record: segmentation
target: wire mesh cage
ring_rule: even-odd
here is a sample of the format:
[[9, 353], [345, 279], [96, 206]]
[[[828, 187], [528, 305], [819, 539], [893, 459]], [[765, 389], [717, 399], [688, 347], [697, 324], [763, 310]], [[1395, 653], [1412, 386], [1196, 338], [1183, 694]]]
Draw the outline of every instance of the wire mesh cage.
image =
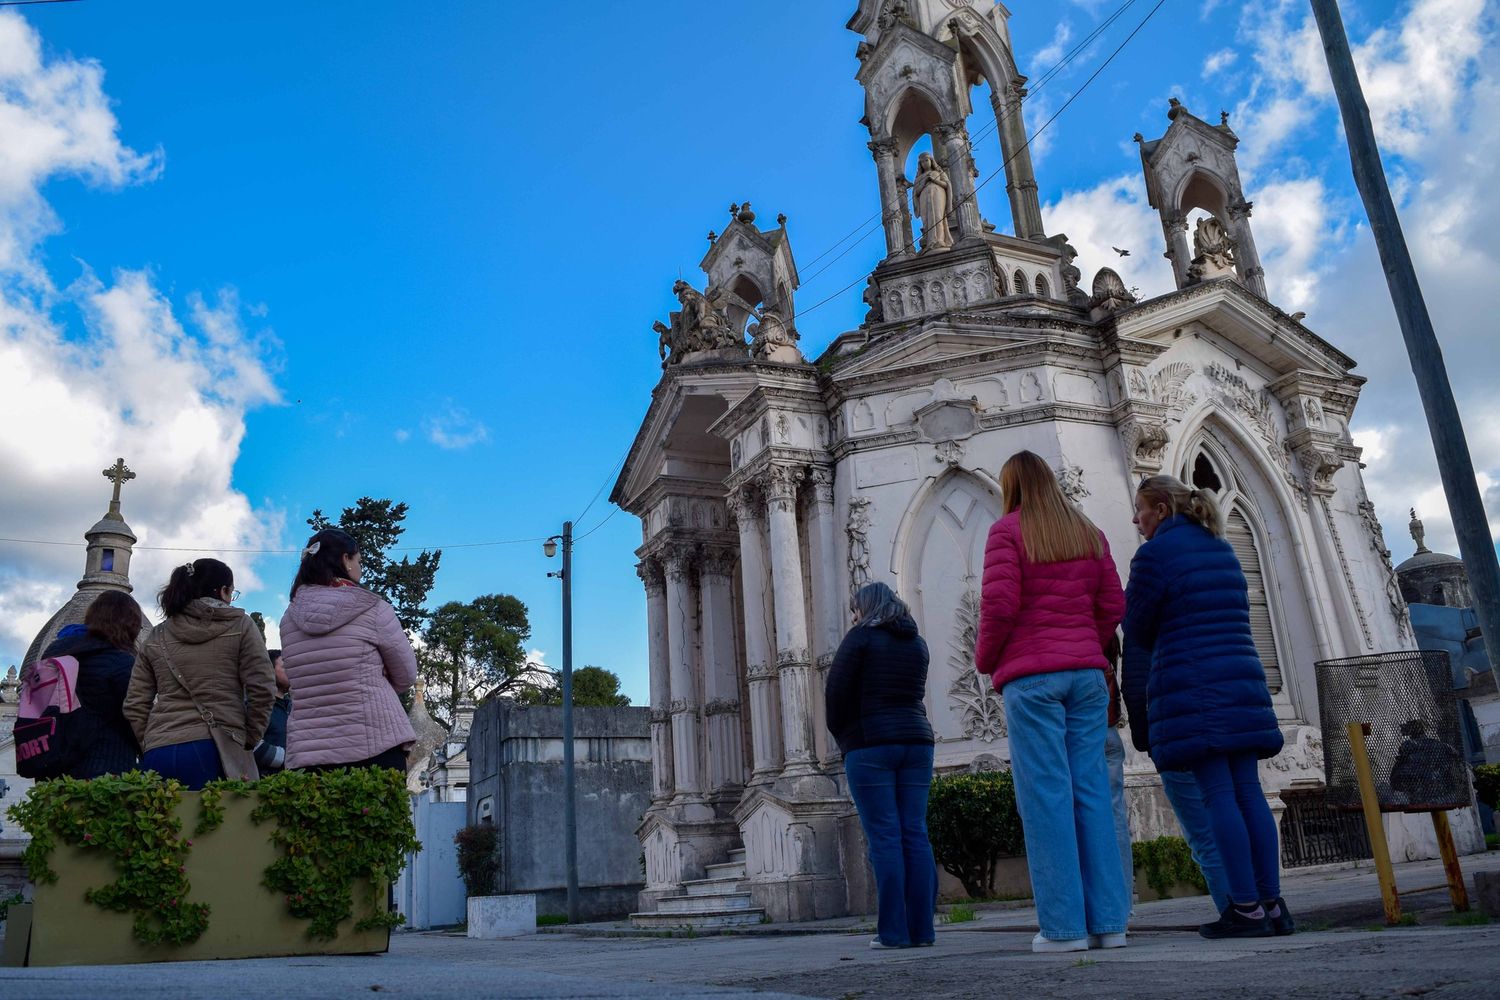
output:
[[1315, 667], [1321, 712], [1328, 803], [1331, 809], [1361, 809], [1360, 793], [1347, 728], [1348, 723], [1369, 723], [1366, 742], [1380, 807], [1383, 812], [1428, 812], [1470, 806], [1471, 782], [1463, 753], [1458, 708], [1446, 651], [1401, 651], [1317, 662]]

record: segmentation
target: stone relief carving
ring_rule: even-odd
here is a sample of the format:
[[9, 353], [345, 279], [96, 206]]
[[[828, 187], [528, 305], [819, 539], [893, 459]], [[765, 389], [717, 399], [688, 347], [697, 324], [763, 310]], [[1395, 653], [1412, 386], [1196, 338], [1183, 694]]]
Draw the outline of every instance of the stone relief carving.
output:
[[1091, 313], [1095, 319], [1112, 314], [1135, 304], [1138, 300], [1126, 287], [1117, 272], [1109, 268], [1102, 268], [1096, 273], [1088, 303]]
[[1054, 470], [1060, 489], [1070, 502], [1077, 504], [1092, 494], [1084, 485], [1084, 469], [1080, 466], [1068, 464], [1064, 458], [1063, 464]]
[[849, 573], [851, 596], [870, 580], [869, 568], [871, 555], [867, 535], [872, 523], [868, 509], [871, 502], [868, 498], [856, 496], [850, 499], [846, 531], [848, 542], [847, 568]]
[[1151, 395], [1144, 373], [1138, 368], [1131, 368], [1128, 383], [1130, 396], [1135, 398], [1150, 399]]
[[800, 335], [793, 329], [787, 326], [776, 306], [767, 306], [758, 314], [758, 321], [750, 326], [748, 332], [751, 336], [750, 353], [756, 360], [786, 363], [801, 363], [804, 359], [797, 345]]
[[1167, 406], [1170, 410], [1180, 412], [1193, 405], [1197, 399], [1196, 395], [1186, 388], [1186, 382], [1194, 373], [1193, 367], [1185, 362], [1174, 362], [1165, 365], [1151, 376], [1150, 389], [1147, 395], [1154, 402]]
[[1403, 638], [1408, 638], [1411, 634], [1410, 612], [1406, 601], [1402, 595], [1389, 550], [1384, 541], [1383, 530], [1373, 503], [1366, 495], [1358, 502], [1357, 509], [1368, 539], [1373, 549], [1381, 560], [1386, 593], [1392, 615], [1397, 624], [1398, 634]]
[[778, 441], [785, 443], [789, 440], [790, 432], [790, 423], [787, 414], [782, 411], [776, 414], [775, 425], [776, 437]]
[[1020, 378], [1020, 397], [1022, 402], [1040, 402], [1046, 397], [1038, 374], [1034, 371], [1028, 371]]
[[866, 326], [880, 323], [884, 321], [884, 311], [881, 300], [879, 288], [872, 274], [867, 280], [867, 284], [862, 296], [862, 300], [866, 305], [868, 310], [861, 325]]
[[935, 461], [953, 467], [960, 467], [965, 455], [963, 443], [956, 441], [945, 441], [935, 445]]
[[1310, 726], [1297, 726], [1292, 738], [1287, 740], [1281, 752], [1262, 763], [1262, 767], [1282, 773], [1306, 772], [1310, 778], [1322, 783], [1324, 768], [1323, 740], [1320, 730]]
[[1359, 596], [1337, 526], [1327, 496], [1316, 497], [1329, 535], [1333, 543], [1346, 587], [1358, 619], [1367, 649], [1374, 649], [1374, 642], [1367, 615]]
[[1321, 407], [1317, 400], [1309, 398], [1304, 401], [1303, 408], [1307, 425], [1315, 427], [1322, 427], [1324, 424], [1324, 418]]
[[861, 399], [855, 404], [851, 420], [851, 426], [854, 431], [859, 432], [871, 430], [875, 428], [875, 419], [872, 407], [868, 401]]
[[990, 743], [1007, 736], [1007, 729], [1002, 700], [994, 691], [988, 677], [978, 673], [973, 659], [980, 613], [979, 594], [972, 589], [965, 592], [956, 611], [954, 635], [950, 640], [949, 662], [954, 675], [948, 691], [950, 709], [959, 717], [963, 736]]
[[794, 512], [795, 503], [798, 487], [805, 474], [801, 467], [786, 465], [774, 465], [769, 469], [768, 490], [768, 500], [772, 509], [782, 512]]
[[1134, 471], [1145, 474], [1159, 472], [1164, 458], [1165, 449], [1170, 442], [1170, 436], [1165, 426], [1153, 420], [1137, 418], [1129, 418], [1120, 425], [1120, 432]]
[[1204, 369], [1204, 374], [1213, 382], [1212, 393], [1218, 401], [1249, 420], [1264, 441], [1269, 454], [1294, 486], [1301, 490], [1303, 484], [1292, 475], [1287, 450], [1277, 432], [1270, 394], [1265, 390], [1255, 390], [1241, 377], [1217, 362], [1210, 362]]
[[709, 717], [718, 715], [739, 713], [740, 703], [738, 699], [728, 698], [718, 698], [710, 701], [704, 706], [704, 716]]

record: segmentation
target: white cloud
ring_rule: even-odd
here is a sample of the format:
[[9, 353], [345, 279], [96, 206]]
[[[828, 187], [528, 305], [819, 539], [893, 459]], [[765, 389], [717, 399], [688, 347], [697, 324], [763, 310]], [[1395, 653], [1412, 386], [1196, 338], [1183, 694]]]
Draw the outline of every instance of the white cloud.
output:
[[1207, 78], [1216, 75], [1234, 64], [1238, 58], [1238, 52], [1230, 48], [1224, 48], [1211, 54], [1205, 59], [1202, 69], [1202, 77]]
[[398, 428], [393, 435], [395, 440], [399, 443], [404, 443], [410, 440], [411, 434], [410, 430], [403, 428]]
[[[110, 488], [100, 472], [121, 455], [139, 476], [125, 486], [123, 509], [142, 546], [203, 546], [202, 555], [230, 548], [273, 548], [282, 528], [281, 514], [254, 506], [231, 482], [247, 409], [278, 400], [268, 356], [277, 346], [268, 330], [249, 334], [234, 290], [187, 298], [186, 323], [146, 270], [122, 270], [104, 280], [90, 271], [60, 291], [40, 262], [39, 245], [61, 225], [41, 191], [52, 178], [75, 175], [94, 187], [114, 188], [153, 180], [160, 174], [161, 153], [140, 154], [121, 143], [97, 62], [44, 56], [38, 35], [21, 16], [0, 12], [0, 223], [0, 425], [12, 430], [0, 438], [0, 509], [5, 510], [7, 535], [77, 544], [64, 546], [0, 544], [0, 664], [13, 662], [70, 592], [84, 568], [81, 535], [105, 510]], [[170, 567], [194, 554], [140, 549], [130, 568], [137, 596], [149, 610]], [[228, 556], [242, 591], [261, 585], [246, 556]], [[57, 317], [60, 305], [76, 308], [82, 325], [68, 329]]]
[[1035, 53], [1031, 61], [1031, 69], [1033, 73], [1039, 73], [1051, 69], [1063, 58], [1073, 37], [1072, 25], [1069, 21], [1064, 20], [1057, 24], [1051, 41]]
[[[1070, 243], [1079, 253], [1077, 264], [1084, 273], [1082, 284], [1085, 292], [1091, 287], [1094, 275], [1100, 267], [1110, 267], [1120, 275], [1127, 288], [1134, 287], [1143, 298], [1163, 294], [1174, 287], [1170, 265], [1162, 259], [1165, 246], [1158, 214], [1148, 205], [1143, 181], [1138, 173], [1107, 180], [1088, 190], [1066, 193], [1055, 203], [1044, 206], [1043, 212], [1049, 231], [1067, 234]], [[1119, 256], [1113, 248], [1130, 251], [1128, 256]]]
[[488, 440], [489, 434], [488, 427], [461, 408], [450, 403], [444, 412], [427, 418], [424, 424], [429, 440], [443, 449], [456, 450], [463, 449]]

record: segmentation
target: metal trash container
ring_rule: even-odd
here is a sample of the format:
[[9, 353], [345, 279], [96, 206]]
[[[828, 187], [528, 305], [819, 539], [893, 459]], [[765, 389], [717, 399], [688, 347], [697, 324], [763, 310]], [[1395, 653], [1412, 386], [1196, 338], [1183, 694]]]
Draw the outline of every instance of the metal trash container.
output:
[[1363, 808], [1346, 725], [1368, 722], [1367, 746], [1381, 812], [1433, 812], [1466, 807], [1471, 804], [1471, 777], [1464, 755], [1458, 706], [1446, 651], [1403, 651], [1316, 662], [1315, 673], [1319, 698], [1329, 808], [1356, 811]]

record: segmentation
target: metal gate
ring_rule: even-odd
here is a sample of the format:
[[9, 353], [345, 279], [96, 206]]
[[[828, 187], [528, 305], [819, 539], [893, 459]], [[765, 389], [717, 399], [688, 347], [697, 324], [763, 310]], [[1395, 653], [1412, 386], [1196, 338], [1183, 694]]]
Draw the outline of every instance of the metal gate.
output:
[[1280, 825], [1283, 866], [1290, 868], [1372, 859], [1372, 851], [1362, 817], [1357, 813], [1329, 809], [1323, 788], [1299, 791], [1285, 790], [1280, 795], [1286, 806]]

